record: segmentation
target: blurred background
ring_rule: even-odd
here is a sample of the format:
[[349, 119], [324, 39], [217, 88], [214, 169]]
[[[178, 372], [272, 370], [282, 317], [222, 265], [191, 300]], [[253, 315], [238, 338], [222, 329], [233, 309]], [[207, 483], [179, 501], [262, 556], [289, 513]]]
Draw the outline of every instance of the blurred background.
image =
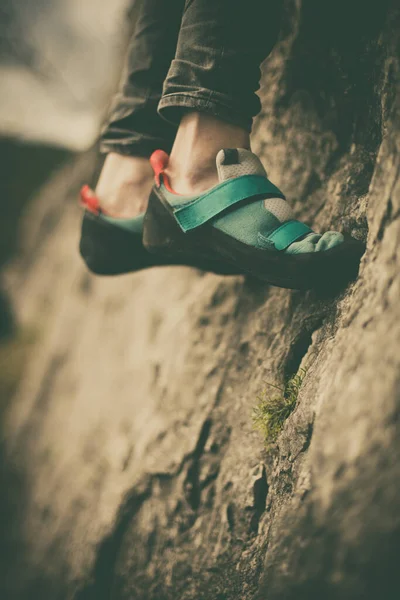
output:
[[[15, 247], [16, 228], [19, 215], [31, 195], [55, 167], [75, 153], [86, 150], [95, 143], [111, 94], [119, 79], [123, 53], [132, 22], [131, 0], [36, 0], [32, 3], [21, 0], [3, 0], [0, 5], [0, 79], [1, 83], [0, 108], [0, 160], [1, 178], [0, 263], [1, 267], [10, 257]], [[0, 331], [7, 327], [3, 315], [0, 325]]]
[[[111, 97], [120, 77], [126, 43], [133, 25], [133, 0], [1, 0], [0, 6], [0, 244], [0, 455], [0, 595], [4, 600], [14, 594], [5, 582], [10, 575], [10, 567], [20, 556], [21, 545], [16, 542], [18, 536], [9, 524], [19, 519], [16, 514], [26, 500], [14, 463], [5, 457], [3, 432], [5, 415], [37, 341], [42, 348], [43, 325], [40, 317], [29, 315], [29, 292], [23, 291], [33, 267], [25, 259], [40, 254], [40, 241], [45, 248], [45, 263], [37, 277], [42, 315], [49, 311], [50, 298], [57, 294], [46, 286], [46, 280], [52, 279], [59, 266], [51, 267], [51, 259], [62, 254], [44, 242], [45, 234], [57, 225], [60, 215], [57, 211], [63, 198], [51, 191], [46, 200], [46, 214], [41, 213], [40, 200], [43, 191], [51, 180], [83, 159], [85, 176], [91, 177], [91, 165], [97, 162], [97, 153], [89, 151], [95, 145]], [[69, 176], [67, 172], [55, 188], [65, 196]], [[76, 185], [71, 191], [71, 208], [78, 196]], [[68, 262], [78, 263], [77, 252], [69, 253]], [[77, 245], [77, 241], [71, 231], [68, 242]], [[16, 278], [17, 265], [24, 260], [24, 265]], [[66, 283], [66, 294], [71, 290], [71, 283]], [[63, 280], [61, 276], [57, 282], [59, 289]], [[28, 236], [34, 231], [35, 242]], [[28, 227], [21, 227], [25, 217]], [[88, 154], [93, 157], [93, 161], [84, 158]]]
[[[22, 0], [3, 0], [0, 4], [0, 191], [0, 271], [15, 257], [21, 234], [18, 227], [21, 216], [29, 201], [55, 170], [95, 144], [112, 94], [119, 81], [126, 43], [133, 25], [133, 0], [36, 0], [29, 2]], [[16, 373], [9, 367], [10, 338], [18, 332], [11, 305], [0, 279], [0, 359], [4, 355], [0, 377], [0, 393], [4, 399]]]
[[14, 137], [25, 141], [46, 143], [75, 151], [86, 149], [95, 140], [110, 92], [118, 76], [121, 53], [129, 26], [129, 0], [36, 0], [30, 3], [23, 0], [3, 0], [0, 9], [0, 73], [2, 85], [2, 93], [0, 99], [0, 131], [3, 136]]

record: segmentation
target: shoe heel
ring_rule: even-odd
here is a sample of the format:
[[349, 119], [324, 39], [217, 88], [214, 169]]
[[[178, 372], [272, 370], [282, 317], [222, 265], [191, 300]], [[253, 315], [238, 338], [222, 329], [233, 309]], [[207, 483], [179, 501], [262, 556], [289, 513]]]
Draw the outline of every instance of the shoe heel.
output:
[[217, 259], [204, 251], [204, 240], [195, 232], [183, 233], [173, 216], [153, 190], [149, 199], [148, 206], [144, 220], [143, 233], [143, 244], [148, 252], [162, 256], [166, 263], [194, 266], [199, 269], [225, 275], [237, 275], [243, 272], [227, 261]]
[[143, 237], [143, 243], [147, 251], [155, 254], [160, 253], [167, 255], [170, 253], [182, 253], [187, 245], [187, 239], [174, 218], [153, 191], [150, 196], [146, 213], [144, 220]]
[[80, 253], [89, 270], [96, 275], [117, 275], [135, 271], [151, 266], [154, 262], [142, 245], [141, 239], [133, 240], [132, 235], [120, 230], [116, 230], [108, 225], [101, 222], [97, 217], [85, 212], [82, 222], [81, 236], [79, 246]]

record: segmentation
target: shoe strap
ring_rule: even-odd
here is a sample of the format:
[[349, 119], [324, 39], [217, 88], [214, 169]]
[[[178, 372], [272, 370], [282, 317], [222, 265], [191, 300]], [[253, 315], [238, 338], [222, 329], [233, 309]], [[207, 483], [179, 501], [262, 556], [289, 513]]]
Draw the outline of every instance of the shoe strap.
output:
[[244, 175], [236, 178], [227, 180], [200, 197], [174, 207], [174, 216], [180, 227], [185, 232], [198, 228], [227, 209], [242, 201], [261, 198], [276, 197], [285, 199], [285, 197], [279, 189], [264, 176], [258, 175]]
[[262, 236], [274, 245], [277, 250], [284, 250], [290, 246], [294, 242], [305, 235], [313, 231], [308, 225], [296, 220], [291, 220], [286, 222], [266, 236]]

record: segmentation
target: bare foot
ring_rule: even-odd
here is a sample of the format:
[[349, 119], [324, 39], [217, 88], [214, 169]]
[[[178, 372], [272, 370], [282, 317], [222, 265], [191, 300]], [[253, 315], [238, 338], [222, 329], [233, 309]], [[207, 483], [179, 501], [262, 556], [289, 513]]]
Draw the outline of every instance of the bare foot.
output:
[[147, 203], [154, 179], [153, 173], [148, 159], [143, 157], [130, 157], [114, 153], [108, 154], [101, 172], [96, 189], [96, 194], [100, 201], [101, 207], [109, 214], [116, 217], [125, 218], [132, 218], [145, 211], [147, 207]]
[[204, 192], [218, 183], [218, 176], [216, 164], [216, 155], [223, 148], [241, 148], [250, 149], [250, 137], [247, 131], [237, 126], [230, 124], [208, 115], [196, 112], [190, 112], [182, 118], [165, 172], [169, 178], [172, 188], [178, 193], [185, 195], [192, 195]]

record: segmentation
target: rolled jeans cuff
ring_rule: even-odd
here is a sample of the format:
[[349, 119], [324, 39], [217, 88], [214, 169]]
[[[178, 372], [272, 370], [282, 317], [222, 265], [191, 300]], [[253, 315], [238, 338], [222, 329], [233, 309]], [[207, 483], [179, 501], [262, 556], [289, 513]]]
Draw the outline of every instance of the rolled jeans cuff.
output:
[[168, 142], [163, 138], [147, 137], [145, 135], [137, 134], [138, 135], [127, 136], [124, 140], [112, 139], [107, 139], [101, 138], [100, 143], [100, 152], [104, 154], [111, 153], [115, 153], [126, 156], [150, 157], [155, 150], [161, 149], [169, 153], [171, 150], [173, 141], [172, 140]]
[[191, 111], [201, 112], [213, 116], [231, 124], [241, 127], [249, 132], [251, 131], [253, 118], [243, 118], [243, 112], [236, 110], [229, 101], [228, 97], [218, 92], [204, 89], [198, 91], [194, 90], [190, 92], [176, 92], [163, 95], [158, 105], [158, 112], [160, 116], [170, 123], [178, 126], [182, 117], [186, 112]]
[[149, 159], [155, 150], [165, 150], [168, 154], [171, 150], [171, 146], [166, 147], [165, 143], [148, 142], [138, 139], [130, 141], [124, 142], [100, 141], [100, 152], [103, 154], [108, 154], [111, 152], [125, 156], [138, 156]]

